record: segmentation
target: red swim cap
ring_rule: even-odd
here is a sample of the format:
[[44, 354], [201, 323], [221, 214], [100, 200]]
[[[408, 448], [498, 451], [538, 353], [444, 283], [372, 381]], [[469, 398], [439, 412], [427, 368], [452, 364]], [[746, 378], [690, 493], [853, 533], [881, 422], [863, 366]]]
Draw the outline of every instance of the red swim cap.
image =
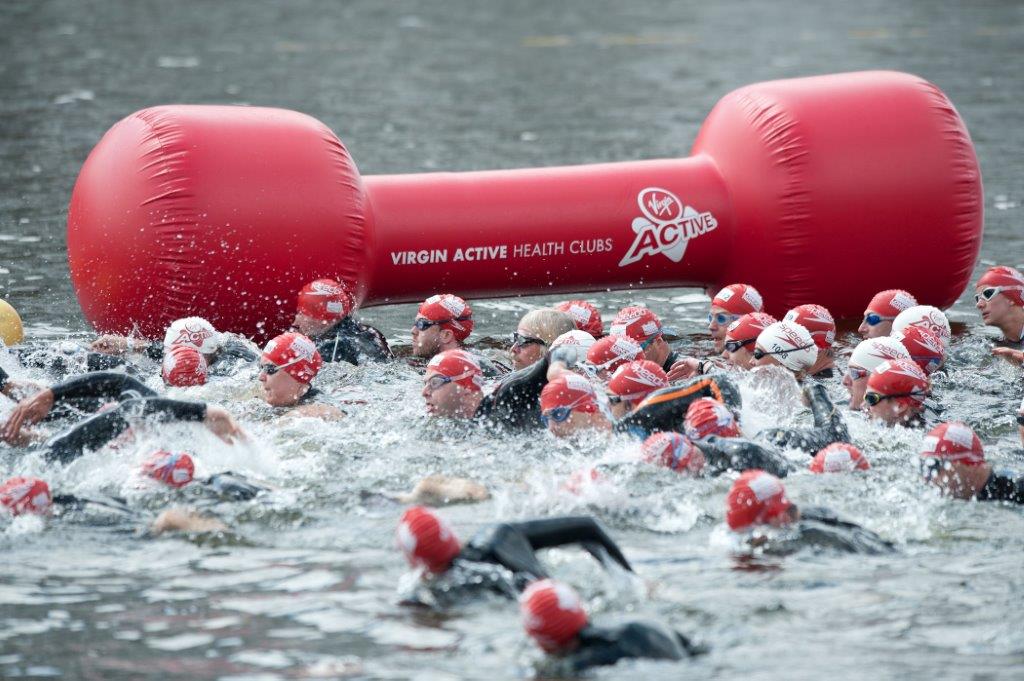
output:
[[1024, 305], [1024, 275], [1019, 271], [1009, 266], [996, 266], [987, 270], [977, 282], [977, 286], [1003, 287], [1001, 293], [1011, 299], [1016, 305]]
[[557, 652], [569, 646], [588, 622], [587, 615], [576, 592], [569, 586], [550, 579], [544, 579], [533, 583], [524, 591], [519, 600], [524, 628], [529, 636], [546, 652]]
[[413, 506], [405, 511], [399, 523], [396, 533], [397, 543], [412, 567], [424, 567], [432, 573], [441, 573], [448, 569], [461, 549], [458, 539], [446, 521], [431, 510], [421, 506]]
[[166, 385], [181, 387], [202, 385], [206, 384], [208, 367], [204, 356], [194, 347], [190, 345], [176, 345], [166, 349], [163, 360], [161, 374]]
[[308, 384], [313, 380], [321, 368], [323, 363], [321, 356], [312, 340], [301, 334], [293, 332], [289, 332], [280, 335], [269, 341], [262, 352], [262, 360], [274, 364], [301, 383]]
[[940, 338], [923, 327], [910, 325], [898, 332], [894, 332], [891, 337], [905, 347], [911, 358], [926, 374], [931, 374], [941, 367], [944, 361], [945, 353], [945, 346]]
[[726, 340], [743, 341], [756, 340], [762, 331], [769, 326], [777, 321], [775, 318], [768, 314], [759, 312], [745, 314], [732, 322], [727, 329], [726, 336]]
[[662, 324], [660, 318], [650, 310], [644, 307], [630, 306], [622, 309], [618, 312], [610, 327], [610, 333], [614, 335], [626, 335], [641, 344], [662, 334]]
[[857, 470], [870, 470], [870, 465], [867, 459], [858, 448], [851, 444], [837, 442], [822, 448], [814, 457], [809, 466], [810, 472], [819, 474], [823, 473], [850, 472]]
[[905, 310], [918, 305], [918, 302], [914, 296], [905, 290], [899, 289], [890, 289], [878, 293], [872, 298], [865, 311], [872, 311], [883, 317], [894, 318], [901, 312]]
[[982, 444], [976, 433], [967, 425], [961, 422], [947, 422], [934, 427], [923, 440], [920, 456], [924, 458], [934, 458], [950, 462], [971, 466], [981, 465], [985, 463], [985, 458]]
[[594, 387], [588, 379], [577, 374], [566, 373], [559, 376], [545, 385], [540, 396], [541, 413], [560, 407], [570, 407], [575, 411], [587, 413], [593, 413], [598, 411], [598, 397]]
[[725, 404], [712, 398], [705, 397], [693, 401], [689, 406], [684, 419], [684, 428], [688, 437], [692, 439], [700, 439], [712, 435], [717, 435], [723, 437], [736, 437], [740, 435], [740, 430], [733, 413]]
[[467, 351], [460, 349], [455, 349], [439, 353], [430, 360], [427, 366], [427, 371], [436, 373], [451, 379], [458, 385], [464, 388], [478, 392], [482, 390], [483, 380], [482, 370], [476, 359]]
[[8, 510], [11, 515], [17, 516], [24, 513], [41, 514], [48, 512], [52, 504], [52, 497], [49, 486], [44, 480], [37, 478], [13, 477], [4, 482], [0, 487], [0, 505]]
[[603, 322], [600, 312], [594, 305], [587, 301], [581, 300], [573, 300], [558, 304], [555, 309], [567, 313], [572, 317], [577, 329], [590, 333], [595, 339], [600, 338], [604, 335]]
[[783, 321], [794, 322], [799, 324], [808, 330], [818, 348], [826, 349], [831, 347], [835, 339], [836, 326], [832, 315], [824, 306], [813, 304], [804, 304], [787, 311]]
[[678, 472], [699, 473], [705, 463], [705, 458], [701, 450], [686, 436], [676, 432], [659, 432], [647, 437], [642, 446], [642, 451], [645, 461], [666, 467]]
[[639, 343], [627, 336], [619, 334], [612, 334], [597, 340], [590, 348], [587, 353], [587, 362], [599, 369], [605, 369], [613, 371], [626, 362], [643, 358], [644, 353]]
[[456, 340], [462, 342], [469, 336], [474, 326], [472, 315], [472, 310], [465, 300], [452, 294], [438, 294], [428, 298], [419, 306], [418, 315], [430, 321], [443, 322], [439, 327], [451, 330]]
[[761, 312], [763, 308], [763, 302], [761, 294], [752, 286], [747, 284], [731, 284], [720, 290], [712, 300], [711, 306], [720, 308], [731, 314], [740, 315], [756, 312]]
[[773, 519], [782, 517], [792, 506], [785, 494], [785, 490], [779, 478], [760, 470], [747, 470], [734, 483], [726, 498], [726, 522], [732, 530], [740, 530], [756, 524], [770, 523]]
[[308, 317], [327, 322], [340, 320], [350, 315], [354, 307], [354, 300], [344, 284], [329, 278], [322, 278], [306, 284], [299, 292], [297, 302], [297, 312]]
[[649, 360], [635, 360], [619, 366], [609, 381], [607, 388], [608, 392], [628, 401], [640, 401], [652, 392], [668, 385], [667, 375], [661, 367]]
[[189, 454], [181, 452], [174, 453], [164, 450], [159, 450], [152, 453], [142, 465], [142, 471], [149, 477], [175, 488], [183, 487], [194, 480], [194, 463], [192, 458]]
[[888, 360], [878, 365], [869, 375], [867, 391], [874, 392], [884, 395], [907, 395], [897, 399], [915, 400], [919, 402], [923, 402], [928, 393], [930, 386], [929, 380], [923, 370], [912, 360]]

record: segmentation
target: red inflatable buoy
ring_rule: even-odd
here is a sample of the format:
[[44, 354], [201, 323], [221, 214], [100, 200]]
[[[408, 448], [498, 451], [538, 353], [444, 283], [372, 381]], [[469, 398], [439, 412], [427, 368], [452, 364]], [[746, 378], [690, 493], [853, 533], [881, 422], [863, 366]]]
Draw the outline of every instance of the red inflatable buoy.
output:
[[140, 111], [116, 124], [89, 155], [75, 186], [69, 211], [68, 244], [72, 278], [86, 318], [102, 332], [136, 331], [157, 338], [174, 318], [199, 314], [223, 329], [264, 337], [280, 331], [290, 320], [299, 288], [315, 278], [330, 277], [348, 282], [361, 306], [419, 300], [438, 291], [453, 291], [466, 298], [627, 288], [751, 283], [763, 293], [767, 310], [777, 316], [800, 303], [822, 303], [838, 317], [858, 315], [877, 290], [907, 288], [923, 303], [946, 308], [966, 287], [982, 236], [982, 187], [976, 157], [966, 128], [949, 100], [933, 85], [911, 74], [867, 72], [760, 83], [728, 93], [708, 115], [689, 158], [522, 170], [362, 177], [344, 146], [326, 126], [305, 115], [285, 110], [220, 106], [163, 106]]

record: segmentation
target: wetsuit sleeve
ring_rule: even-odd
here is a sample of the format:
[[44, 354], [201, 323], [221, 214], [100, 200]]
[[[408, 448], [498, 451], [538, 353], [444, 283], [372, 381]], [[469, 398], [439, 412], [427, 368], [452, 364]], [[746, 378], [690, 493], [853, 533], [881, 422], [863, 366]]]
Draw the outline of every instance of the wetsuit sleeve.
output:
[[619, 626], [607, 627], [588, 625], [578, 634], [579, 646], [569, 657], [570, 664], [574, 671], [580, 671], [597, 666], [611, 665], [623, 659], [645, 659], [678, 660], [704, 651], [699, 646], [693, 646], [685, 636], [661, 626], [644, 622], [630, 622]]
[[207, 406], [205, 403], [158, 397], [145, 398], [128, 400], [122, 403], [118, 410], [127, 416], [160, 416], [160, 420], [169, 421], [201, 422], [205, 419]]
[[7, 386], [9, 379], [9, 375], [0, 367], [0, 391], [3, 391]]
[[760, 469], [779, 477], [786, 477], [793, 468], [782, 454], [750, 440], [742, 438], [724, 438], [716, 436], [711, 436], [694, 442], [704, 455], [709, 468], [716, 474], [729, 470], [741, 472], [752, 469]]
[[512, 572], [516, 580], [524, 586], [526, 582], [547, 577], [547, 572], [540, 563], [529, 541], [516, 525], [508, 523], [502, 523], [485, 528], [472, 537], [459, 553], [459, 558], [467, 561], [483, 563], [493, 563], [504, 567]]
[[631, 566], [618, 546], [610, 537], [604, 529], [594, 518], [581, 516], [543, 519], [516, 523], [514, 525], [527, 539], [534, 550], [569, 544], [579, 544], [602, 563], [606, 555], [628, 571], [633, 571]]
[[393, 360], [393, 355], [384, 336], [377, 329], [357, 322], [350, 317], [346, 317], [326, 336], [317, 342], [317, 347], [323, 360], [327, 362], [343, 361], [355, 365], [360, 364], [362, 360], [381, 361]]
[[848, 442], [850, 437], [844, 421], [828, 396], [825, 387], [821, 384], [815, 384], [804, 390], [815, 422], [814, 428], [776, 428], [763, 431], [761, 436], [776, 447], [800, 449], [812, 455], [831, 443], [838, 442]]
[[46, 443], [44, 451], [44, 458], [49, 461], [54, 461], [66, 464], [78, 458], [87, 450], [95, 450], [105, 445], [129, 428], [120, 407], [109, 411], [94, 415], [77, 424], [69, 430], [56, 436]]
[[716, 376], [697, 376], [681, 385], [660, 389], [650, 394], [628, 415], [615, 424], [616, 431], [630, 433], [643, 437], [650, 433], [662, 431], [681, 431], [686, 413], [691, 403], [702, 397], [710, 397], [718, 399], [735, 408], [726, 397], [720, 377]]
[[65, 403], [71, 400], [91, 398], [103, 398], [108, 399], [155, 396], [156, 392], [146, 386], [137, 379], [120, 372], [93, 372], [72, 378], [51, 388], [55, 404]]
[[547, 373], [550, 362], [549, 354], [545, 357], [530, 366], [510, 374], [502, 381], [491, 395], [485, 397], [477, 413], [477, 417], [484, 419], [496, 425], [518, 428], [541, 427], [539, 401], [540, 394], [547, 382]]
[[799, 535], [796, 541], [802, 545], [810, 545], [855, 553], [878, 554], [889, 553], [895, 551], [895, 545], [880, 536], [874, 532], [852, 522], [843, 519], [830, 509], [819, 507], [800, 508]]
[[243, 477], [229, 472], [212, 475], [205, 482], [206, 487], [215, 493], [220, 497], [236, 501], [250, 500], [254, 498], [261, 492], [267, 489], [250, 482]]
[[993, 470], [986, 484], [978, 494], [976, 498], [980, 501], [1007, 501], [1019, 504], [1024, 504], [1024, 474]]
[[126, 361], [123, 357], [101, 353], [89, 352], [86, 357], [86, 367], [89, 372], [107, 371], [128, 365]]

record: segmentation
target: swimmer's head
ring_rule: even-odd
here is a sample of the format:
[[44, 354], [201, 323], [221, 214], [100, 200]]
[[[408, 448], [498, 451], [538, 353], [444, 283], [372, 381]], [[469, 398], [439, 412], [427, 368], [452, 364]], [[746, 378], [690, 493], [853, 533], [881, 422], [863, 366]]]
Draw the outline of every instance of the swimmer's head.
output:
[[924, 401], [930, 393], [930, 383], [926, 374], [913, 361], [905, 359], [883, 361], [869, 375], [864, 400], [869, 416], [888, 425], [895, 425], [907, 422], [918, 416], [924, 410]]
[[272, 406], [292, 406], [309, 390], [309, 385], [322, 367], [322, 359], [313, 341], [304, 335], [292, 332], [279, 335], [268, 342], [261, 355], [259, 380], [263, 387], [265, 400]]
[[909, 326], [915, 326], [920, 327], [934, 334], [943, 342], [944, 346], [948, 344], [951, 338], [951, 329], [948, 319], [944, 313], [936, 307], [925, 305], [919, 305], [906, 309], [897, 316], [893, 322], [891, 335], [901, 332]]
[[545, 385], [540, 396], [541, 418], [548, 430], [557, 437], [565, 437], [582, 430], [597, 428], [604, 429], [610, 428], [610, 423], [602, 411], [599, 403], [599, 399], [594, 387], [588, 379], [577, 374], [567, 373], [559, 376]]
[[189, 454], [182, 452], [172, 452], [165, 450], [156, 450], [142, 464], [141, 471], [150, 478], [174, 488], [180, 488], [193, 481], [195, 468], [193, 459]]
[[1005, 266], [996, 266], [987, 270], [976, 284], [975, 295], [976, 307], [980, 312], [986, 325], [998, 326], [1024, 318], [1024, 274], [1013, 268]]
[[457, 349], [442, 352], [434, 356], [427, 365], [422, 393], [429, 413], [433, 415], [455, 418], [472, 418], [482, 399], [483, 374], [480, 365], [472, 355], [464, 350]]
[[797, 509], [788, 499], [781, 481], [775, 476], [760, 470], [747, 470], [735, 481], [726, 498], [726, 522], [733, 531], [742, 531], [757, 525], [766, 525], [780, 526], [789, 524], [798, 518]]
[[215, 329], [211, 323], [200, 317], [189, 317], [176, 320], [169, 326], [164, 338], [164, 348], [165, 352], [171, 347], [179, 345], [185, 345], [193, 347], [208, 357], [216, 354], [220, 347], [223, 336]]
[[907, 351], [912, 360], [929, 375], [941, 368], [944, 362], [946, 351], [945, 345], [937, 335], [920, 326], [908, 326], [892, 333], [891, 339], [901, 344]]
[[804, 372], [811, 368], [817, 360], [817, 347], [809, 331], [801, 325], [795, 322], [781, 321], [770, 325], [758, 335], [753, 354], [755, 366], [780, 365], [797, 374]]
[[579, 632], [588, 624], [588, 618], [579, 597], [573, 589], [567, 585], [550, 579], [543, 579], [532, 583], [521, 595], [519, 601], [524, 629], [540, 648], [549, 653], [558, 653], [570, 650], [575, 646]]
[[474, 325], [472, 308], [462, 298], [448, 293], [431, 296], [420, 304], [412, 330], [413, 355], [420, 357], [432, 357], [440, 352], [459, 348], [473, 330]]
[[925, 479], [951, 496], [969, 498], [975, 494], [974, 486], [967, 481], [972, 478], [987, 479], [987, 467], [983, 447], [979, 437], [970, 427], [961, 422], [947, 422], [934, 427], [924, 438], [920, 453], [920, 462], [921, 472]]
[[13, 477], [0, 484], [0, 506], [13, 516], [25, 514], [45, 514], [52, 508], [52, 497], [49, 486], [43, 479], [28, 477]]
[[702, 439], [713, 435], [721, 437], [738, 437], [741, 432], [734, 413], [723, 403], [712, 398], [699, 398], [690, 404], [684, 419], [684, 426], [687, 436], [692, 439]]
[[860, 342], [854, 350], [849, 360], [847, 370], [843, 378], [843, 384], [850, 393], [850, 409], [861, 409], [870, 374], [878, 366], [883, 362], [890, 360], [903, 359], [912, 359], [904, 346], [895, 339], [887, 337], [876, 337], [866, 339]]
[[867, 459], [859, 449], [852, 444], [836, 442], [829, 445], [819, 451], [809, 464], [809, 470], [815, 474], [846, 472], [871, 469]]
[[[549, 349], [565, 348], [560, 354], [561, 358], [567, 361], [571, 365], [585, 361], [589, 350], [596, 342], [593, 336], [585, 331], [575, 329], [559, 335], [552, 343]], [[552, 360], [556, 359], [555, 355], [552, 355]]]
[[761, 294], [752, 286], [748, 284], [731, 284], [718, 291], [713, 297], [708, 318], [708, 328], [714, 342], [715, 352], [723, 352], [726, 332], [729, 325], [740, 317], [746, 314], [763, 311], [763, 300]]
[[670, 348], [664, 338], [664, 329], [660, 318], [653, 312], [645, 307], [635, 306], [629, 306], [620, 310], [612, 322], [610, 329], [611, 334], [626, 335], [638, 343], [644, 351], [644, 358], [662, 366], [671, 352]]
[[893, 322], [899, 313], [914, 306], [918, 305], [916, 298], [907, 291], [900, 289], [889, 289], [878, 293], [872, 298], [864, 312], [864, 317], [858, 329], [862, 337], [867, 338], [883, 337], [889, 335], [892, 329]]
[[316, 337], [350, 315], [354, 308], [354, 299], [344, 284], [333, 279], [323, 278], [308, 283], [300, 290], [297, 298], [296, 313], [292, 327], [296, 331], [311, 337]]
[[647, 437], [642, 446], [642, 452], [645, 461], [666, 467], [676, 472], [694, 475], [699, 474], [705, 464], [705, 458], [702, 451], [686, 436], [676, 432], [659, 432]]
[[7, 301], [0, 299], [0, 340], [7, 346], [12, 346], [21, 342], [24, 338], [24, 334], [22, 321], [17, 311]]
[[754, 312], [743, 315], [729, 324], [726, 330], [721, 353], [727, 362], [739, 368], [747, 369], [753, 365], [753, 352], [757, 338], [766, 328], [777, 321], [773, 316], [760, 312]]
[[593, 369], [596, 376], [600, 379], [605, 381], [609, 380], [614, 371], [626, 362], [643, 359], [643, 348], [630, 337], [619, 334], [611, 334], [596, 341], [587, 352], [587, 362]]
[[622, 365], [615, 371], [607, 385], [607, 392], [613, 416], [619, 418], [629, 413], [652, 392], [668, 386], [668, 379], [666, 374], [660, 366], [648, 360], [636, 360]]
[[563, 334], [576, 328], [572, 317], [567, 313], [552, 309], [540, 309], [528, 312], [519, 322], [516, 330], [513, 334], [510, 350], [514, 368], [518, 370], [531, 365], [542, 358], [554, 340]]
[[404, 511], [396, 531], [396, 539], [399, 547], [412, 567], [417, 568], [421, 567], [432, 573], [438, 574], [447, 570], [462, 548], [454, 532], [445, 520], [430, 509], [420, 506], [414, 506]]
[[823, 306], [814, 304], [808, 304], [795, 307], [788, 311], [784, 317], [784, 321], [794, 322], [802, 326], [809, 331], [818, 349], [819, 353], [831, 350], [835, 338], [836, 328], [834, 319], [828, 309]]
[[181, 387], [204, 385], [207, 379], [208, 366], [204, 356], [197, 349], [190, 345], [177, 345], [166, 350], [163, 359], [161, 373], [165, 385]]
[[600, 312], [592, 303], [582, 300], [572, 300], [555, 305], [555, 309], [568, 314], [572, 317], [577, 329], [586, 332], [596, 339], [601, 338], [604, 334], [603, 322]]

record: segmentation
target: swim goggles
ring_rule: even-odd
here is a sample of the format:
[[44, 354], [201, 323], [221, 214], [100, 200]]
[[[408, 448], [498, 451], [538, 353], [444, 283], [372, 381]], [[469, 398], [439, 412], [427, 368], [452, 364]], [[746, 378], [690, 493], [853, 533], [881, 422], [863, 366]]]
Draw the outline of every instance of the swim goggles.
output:
[[512, 347], [522, 347], [531, 344], [537, 344], [543, 346], [547, 346], [547, 343], [542, 339], [521, 334], [517, 331], [512, 333]]
[[870, 406], [875, 406], [886, 400], [907, 397], [922, 397], [926, 393], [914, 391], [915, 392], [893, 394], [889, 395], [883, 395], [876, 392], [867, 392], [864, 396], [864, 402]]
[[797, 347], [785, 350], [771, 351], [765, 351], [760, 348], [756, 348], [753, 352], [753, 358], [759, 360], [766, 356], [777, 355], [781, 355], [785, 357], [789, 352], [793, 352], [799, 350], [809, 349], [815, 347], [813, 343], [811, 344]]
[[280, 365], [272, 363], [260, 363], [260, 371], [268, 376], [272, 376], [284, 369], [295, 364], [303, 359], [302, 357], [298, 357], [284, 364]]
[[639, 343], [641, 349], [646, 350], [647, 347], [657, 339], [661, 337], [663, 333], [659, 332]]
[[739, 318], [742, 315], [738, 315], [723, 313], [708, 314], [708, 321], [709, 325], [714, 322], [720, 326], [723, 326]]
[[1024, 286], [997, 286], [993, 287], [987, 287], [973, 297], [976, 303], [977, 303], [984, 299], [985, 301], [989, 301], [1001, 292], [1009, 290], [1024, 290]]
[[756, 341], [756, 337], [744, 340], [726, 340], [724, 348], [731, 353], [735, 353], [747, 345]]
[[570, 416], [573, 410], [585, 402], [587, 398], [578, 398], [572, 403], [565, 406], [555, 407], [544, 412], [540, 416], [542, 424], [547, 427], [551, 421], [558, 423], [565, 422]]
[[882, 316], [873, 312], [865, 314], [863, 321], [869, 326], [875, 326], [885, 321], [891, 321], [895, 319], [895, 317], [890, 317]]
[[419, 318], [414, 321], [413, 327], [419, 331], [425, 331], [433, 326], [447, 324], [445, 323], [468, 321], [472, 317], [461, 317], [435, 321], [432, 321], [425, 318]]
[[847, 369], [846, 376], [850, 378], [851, 381], [856, 381], [869, 375], [870, 372], [868, 370], [850, 365]]
[[425, 382], [429, 392], [432, 393], [450, 383], [467, 378], [475, 372], [469, 371], [456, 376], [451, 377], [440, 374], [435, 374], [428, 379]]

